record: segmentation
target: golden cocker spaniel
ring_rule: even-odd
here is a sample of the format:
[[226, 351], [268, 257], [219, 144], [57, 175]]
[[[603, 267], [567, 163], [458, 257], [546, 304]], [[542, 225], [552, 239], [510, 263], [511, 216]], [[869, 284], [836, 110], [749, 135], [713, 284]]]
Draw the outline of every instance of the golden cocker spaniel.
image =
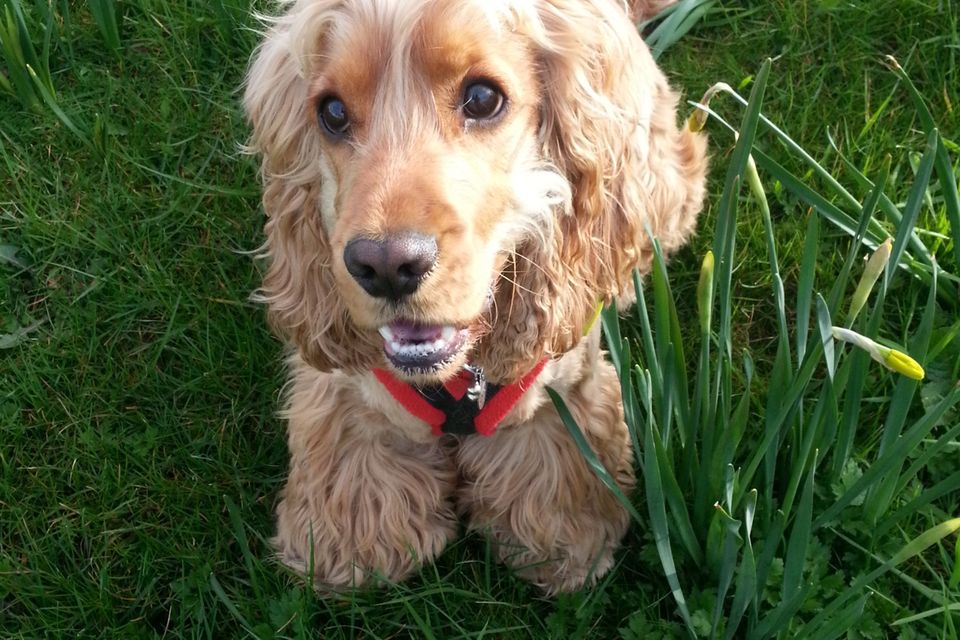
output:
[[633, 300], [631, 271], [649, 269], [652, 249], [644, 227], [648, 224], [668, 252], [680, 246], [692, 231], [704, 196], [705, 140], [677, 126], [677, 99], [642, 40], [633, 21], [649, 16], [669, 1], [563, 0], [288, 0], [270, 22], [249, 70], [244, 103], [253, 129], [250, 149], [262, 156], [267, 268], [261, 292], [273, 326], [292, 346], [286, 411], [291, 466], [277, 511], [276, 550], [281, 560], [327, 589], [398, 580], [437, 556], [457, 533], [459, 521], [489, 537], [499, 559], [549, 593], [577, 589], [604, 574], [627, 527], [627, 513], [587, 466], [543, 389], [548, 384], [562, 394], [598, 456], [626, 491], [634, 484], [631, 451], [614, 371], [599, 349], [599, 329], [591, 323], [600, 302]]

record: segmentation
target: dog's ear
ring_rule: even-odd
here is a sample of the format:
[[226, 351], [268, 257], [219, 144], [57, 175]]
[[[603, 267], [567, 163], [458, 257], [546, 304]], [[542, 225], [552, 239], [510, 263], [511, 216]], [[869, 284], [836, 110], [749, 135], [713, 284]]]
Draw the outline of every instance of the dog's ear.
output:
[[[322, 178], [318, 160], [322, 153], [319, 132], [308, 95], [307, 70], [302, 67], [306, 56], [297, 55], [296, 45], [303, 35], [295, 32], [293, 27], [304, 29], [307, 23], [293, 15], [286, 15], [276, 21], [255, 53], [247, 77], [244, 105], [253, 130], [248, 150], [262, 156], [263, 206], [267, 216], [264, 251], [269, 263], [258, 298], [268, 305], [270, 321], [276, 331], [292, 341], [305, 361], [319, 370], [351, 369], [363, 366], [372, 356], [374, 347], [355, 330], [335, 289], [332, 271], [330, 245], [322, 222], [320, 188]], [[323, 21], [314, 17], [316, 25]]]
[[524, 351], [562, 353], [579, 340], [598, 302], [617, 296], [624, 305], [633, 301], [632, 269], [649, 270], [652, 254], [647, 225], [668, 253], [681, 245], [692, 232], [703, 201], [706, 166], [705, 138], [677, 126], [677, 99], [622, 6], [607, 0], [538, 0], [538, 18], [528, 34], [539, 57], [543, 155], [568, 179], [572, 194], [571, 214], [558, 214], [552, 243], [531, 243], [520, 249], [512, 286], [508, 282], [498, 306], [509, 305], [520, 318], [536, 318], [537, 329], [527, 331], [531, 340], [540, 340], [536, 348], [525, 347]]
[[542, 0], [540, 16], [547, 39], [541, 50], [545, 152], [569, 179], [574, 196], [572, 220], [567, 220], [564, 251], [569, 259], [583, 259], [609, 295], [629, 284], [632, 268], [647, 269], [650, 261], [649, 242], [644, 227], [648, 225], [667, 252], [680, 246], [692, 231], [703, 200], [706, 168], [705, 139], [677, 126], [677, 99], [621, 5], [603, 0]]

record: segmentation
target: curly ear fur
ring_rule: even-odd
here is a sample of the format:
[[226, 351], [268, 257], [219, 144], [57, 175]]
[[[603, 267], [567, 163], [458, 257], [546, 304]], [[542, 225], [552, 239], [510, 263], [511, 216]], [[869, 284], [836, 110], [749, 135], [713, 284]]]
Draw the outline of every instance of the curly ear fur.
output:
[[268, 218], [265, 227], [266, 240], [263, 252], [269, 263], [258, 298], [267, 304], [270, 322], [276, 331], [297, 345], [304, 360], [319, 370], [356, 369], [369, 365], [377, 355], [376, 346], [355, 329], [336, 290], [330, 265], [331, 253], [319, 208], [322, 177], [318, 159], [322, 154], [314, 114], [306, 112], [308, 88], [305, 80], [308, 57], [297, 54], [306, 34], [323, 33], [323, 26], [336, 2], [328, 0], [314, 3], [307, 9], [277, 19], [256, 52], [248, 74], [244, 103], [253, 131], [248, 152], [262, 154], [263, 205]]
[[677, 99], [621, 6], [608, 0], [539, 0], [537, 22], [528, 28], [539, 54], [543, 100], [544, 155], [565, 176], [573, 189], [572, 215], [560, 215], [551, 242], [520, 246], [498, 294], [498, 316], [482, 356], [483, 364], [504, 380], [514, 378], [546, 355], [566, 352], [580, 339], [598, 301], [618, 296], [625, 306], [633, 301], [632, 269], [648, 270], [653, 253], [644, 225], [649, 226], [667, 253], [679, 247], [693, 230], [702, 205], [707, 164], [705, 139], [675, 125]]

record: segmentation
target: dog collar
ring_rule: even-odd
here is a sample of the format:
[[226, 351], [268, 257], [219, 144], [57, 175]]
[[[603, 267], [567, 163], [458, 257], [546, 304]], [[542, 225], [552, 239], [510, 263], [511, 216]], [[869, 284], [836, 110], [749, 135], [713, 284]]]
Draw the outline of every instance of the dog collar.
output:
[[[439, 437], [444, 434], [469, 435], [476, 433], [485, 436], [492, 436], [501, 422], [531, 387], [544, 368], [549, 359], [545, 357], [530, 372], [514, 383], [504, 386], [486, 382], [481, 368], [467, 365], [453, 378], [442, 384], [426, 386], [415, 386], [397, 378], [386, 369], [374, 368], [373, 373], [382, 386], [413, 416], [429, 424], [434, 435]], [[594, 309], [582, 335], [588, 335], [599, 318], [604, 305], [601, 300]]]
[[433, 434], [438, 437], [444, 434], [469, 435], [476, 433], [485, 436], [492, 436], [501, 422], [531, 387], [544, 368], [549, 358], [544, 358], [529, 372], [516, 382], [503, 386], [486, 382], [481, 369], [469, 366], [464, 367], [457, 376], [442, 384], [426, 386], [414, 386], [397, 378], [387, 370], [379, 368], [373, 370], [374, 375], [384, 388], [412, 415], [430, 425]]

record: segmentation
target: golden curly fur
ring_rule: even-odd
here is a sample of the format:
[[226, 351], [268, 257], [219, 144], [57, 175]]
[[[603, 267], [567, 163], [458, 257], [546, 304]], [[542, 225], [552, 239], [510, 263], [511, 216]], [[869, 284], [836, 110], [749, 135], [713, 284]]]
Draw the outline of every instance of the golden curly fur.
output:
[[[610, 0], [288, 0], [270, 24], [250, 66], [244, 102], [253, 131], [250, 149], [262, 156], [267, 268], [261, 293], [273, 326], [294, 347], [285, 415], [289, 423], [290, 473], [279, 504], [275, 546], [282, 561], [330, 588], [401, 578], [440, 553], [464, 516], [469, 528], [490, 535], [500, 559], [549, 592], [578, 589], [606, 572], [627, 525], [627, 515], [584, 463], [543, 390], [549, 384], [563, 394], [601, 460], [626, 490], [633, 486], [632, 459], [614, 372], [599, 350], [599, 330], [583, 335], [598, 301], [632, 300], [631, 270], [649, 268], [651, 252], [644, 225], [649, 225], [667, 252], [679, 247], [692, 231], [704, 197], [705, 140], [676, 126], [676, 98], [632, 22], [670, 3], [663, 0], [635, 1], [629, 6]], [[456, 355], [433, 370], [393, 370], [416, 384], [448, 379], [469, 360], [495, 382], [509, 384], [549, 357], [545, 370], [492, 437], [437, 438], [374, 380], [372, 369], [389, 366], [378, 329], [396, 320], [454, 327], [468, 338]], [[344, 252], [355, 238], [380, 238], [411, 230], [436, 242], [436, 262], [412, 294], [388, 302], [364, 289], [345, 263]], [[464, 116], [463, 86], [480, 78], [505, 95], [501, 114], [482, 123]], [[318, 124], [318, 109], [334, 94], [349, 112], [349, 135], [338, 138]]]

